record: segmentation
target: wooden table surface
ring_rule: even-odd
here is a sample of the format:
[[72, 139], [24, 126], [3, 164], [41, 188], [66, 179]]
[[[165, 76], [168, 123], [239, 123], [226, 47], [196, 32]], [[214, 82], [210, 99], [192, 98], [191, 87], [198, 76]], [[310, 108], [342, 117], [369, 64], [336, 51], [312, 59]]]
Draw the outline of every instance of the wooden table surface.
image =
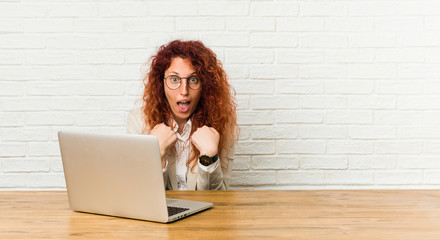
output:
[[317, 191], [167, 191], [167, 197], [214, 202], [214, 208], [169, 224], [165, 224], [75, 212], [70, 210], [66, 192], [26, 192], [12, 191], [0, 192], [0, 239], [164, 239], [253, 239], [257, 238], [272, 239], [399, 239], [440, 239], [440, 190], [319, 190]]

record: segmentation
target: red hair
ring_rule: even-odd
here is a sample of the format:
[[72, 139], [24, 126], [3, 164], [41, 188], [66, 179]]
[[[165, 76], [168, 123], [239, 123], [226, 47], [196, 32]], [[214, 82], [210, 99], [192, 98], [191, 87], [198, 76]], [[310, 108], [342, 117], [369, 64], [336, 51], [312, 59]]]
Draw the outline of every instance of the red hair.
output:
[[[175, 40], [160, 47], [155, 55], [150, 58], [151, 64], [149, 72], [143, 79], [145, 87], [143, 95], [143, 112], [145, 116], [144, 120], [149, 129], [153, 129], [157, 124], [164, 123], [168, 126], [173, 116], [170, 107], [165, 95], [164, 84], [164, 74], [171, 64], [172, 59], [176, 57], [190, 60], [193, 66], [196, 71], [196, 75], [202, 80], [202, 86], [201, 97], [196, 108], [191, 116], [192, 124], [191, 135], [200, 127], [205, 126], [212, 127], [218, 131], [220, 135], [218, 150], [220, 158], [223, 162], [222, 166], [225, 168], [227, 163], [226, 158], [234, 144], [237, 129], [236, 114], [235, 92], [230, 84], [228, 83], [226, 74], [219, 60], [217, 60], [216, 54], [199, 41], [187, 41]], [[193, 153], [189, 158], [186, 164], [193, 169], [200, 153], [198, 149], [192, 144]]]

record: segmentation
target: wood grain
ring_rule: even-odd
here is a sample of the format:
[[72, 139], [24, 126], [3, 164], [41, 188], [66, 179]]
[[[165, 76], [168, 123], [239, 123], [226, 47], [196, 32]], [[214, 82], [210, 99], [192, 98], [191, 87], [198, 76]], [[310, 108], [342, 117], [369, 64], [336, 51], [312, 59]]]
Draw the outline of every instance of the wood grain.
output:
[[164, 224], [70, 211], [66, 192], [20, 192], [10, 191], [0, 192], [0, 239], [136, 239], [140, 238], [159, 239], [315, 239], [440, 239], [440, 190], [341, 190], [326, 190], [322, 191], [167, 191], [167, 197], [214, 202], [214, 208], [170, 224]]

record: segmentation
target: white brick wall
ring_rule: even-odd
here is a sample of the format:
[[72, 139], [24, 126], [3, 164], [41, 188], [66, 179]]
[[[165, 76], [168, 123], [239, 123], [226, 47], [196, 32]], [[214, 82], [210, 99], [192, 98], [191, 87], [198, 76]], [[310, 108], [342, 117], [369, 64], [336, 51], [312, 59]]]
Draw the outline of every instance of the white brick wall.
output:
[[233, 188], [258, 189], [307, 189], [440, 188], [440, 49], [440, 3], [432, 0], [365, 1], [361, 0], [292, 0], [184, 1], [96, 0], [58, 1], [46, 0], [0, 0], [0, 189], [9, 190], [61, 189], [65, 187], [56, 134], [59, 129], [83, 129], [96, 132], [124, 133], [127, 112], [135, 107], [142, 91], [141, 76], [146, 69], [143, 65], [158, 46], [176, 38], [202, 40], [218, 54], [237, 93], [238, 119], [241, 129], [233, 173]]

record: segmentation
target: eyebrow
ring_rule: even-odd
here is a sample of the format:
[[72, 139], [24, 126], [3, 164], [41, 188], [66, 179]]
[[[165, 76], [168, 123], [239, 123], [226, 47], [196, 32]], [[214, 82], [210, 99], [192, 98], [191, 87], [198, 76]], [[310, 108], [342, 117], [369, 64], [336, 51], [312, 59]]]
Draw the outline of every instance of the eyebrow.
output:
[[[176, 71], [171, 71], [168, 75], [174, 74], [178, 76], [179, 76], [179, 73], [175, 72]], [[194, 72], [188, 75], [189, 76], [196, 75], [196, 72]]]

